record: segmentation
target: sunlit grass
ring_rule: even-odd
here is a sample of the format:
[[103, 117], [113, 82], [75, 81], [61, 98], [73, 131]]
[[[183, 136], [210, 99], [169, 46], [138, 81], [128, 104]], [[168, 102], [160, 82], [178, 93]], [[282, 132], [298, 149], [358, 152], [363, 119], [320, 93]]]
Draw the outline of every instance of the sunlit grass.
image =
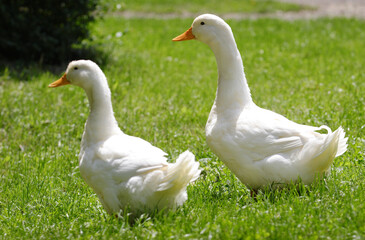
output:
[[270, 0], [227, 0], [223, 1], [219, 0], [209, 0], [211, 1], [197, 0], [188, 1], [180, 0], [133, 0], [128, 1], [112, 0], [102, 0], [102, 5], [110, 11], [126, 11], [124, 10], [133, 11], [144, 12], [167, 13], [182, 13], [186, 12], [199, 13], [207, 12], [222, 13], [228, 12], [233, 13], [263, 13], [279, 11], [297, 11], [310, 8], [302, 5]]
[[111, 59], [103, 68], [111, 88], [115, 114], [122, 130], [129, 134], [144, 138], [169, 153], [172, 159], [188, 148], [195, 154], [203, 169], [202, 176], [195, 185], [188, 187], [189, 199], [180, 209], [152, 217], [146, 216], [131, 227], [125, 220], [118, 220], [106, 214], [92, 191], [81, 179], [78, 168], [78, 153], [84, 123], [88, 114], [87, 100], [82, 90], [72, 85], [50, 90], [47, 85], [62, 75], [66, 65], [53, 72], [32, 68], [14, 70], [13, 66], [1, 67], [0, 77], [0, 238], [49, 239], [88, 238], [201, 239], [359, 239], [364, 238], [364, 148], [365, 74], [363, 70], [365, 63], [364, 22], [348, 19], [285, 22], [279, 20], [229, 21], [242, 54], [247, 78], [255, 102], [260, 106], [276, 111], [299, 123], [318, 125], [327, 124], [333, 129], [343, 125], [349, 138], [349, 150], [335, 161], [331, 175], [325, 181], [298, 191], [293, 188], [259, 193], [256, 202], [249, 196], [249, 192], [211, 152], [205, 144], [204, 126], [215, 96], [217, 74], [214, 56], [208, 47], [196, 41], [174, 43], [170, 40], [188, 28], [192, 20], [128, 20], [108, 17], [94, 25], [93, 35], [104, 47]]

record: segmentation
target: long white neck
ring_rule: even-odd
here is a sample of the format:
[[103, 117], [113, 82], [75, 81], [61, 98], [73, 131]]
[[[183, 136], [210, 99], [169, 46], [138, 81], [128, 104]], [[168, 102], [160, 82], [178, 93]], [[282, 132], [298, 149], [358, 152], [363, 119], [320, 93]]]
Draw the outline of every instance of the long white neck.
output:
[[218, 86], [216, 96], [215, 104], [218, 111], [221, 110], [236, 108], [241, 108], [248, 104], [252, 103], [252, 100], [250, 92], [244, 72], [241, 56], [238, 50], [232, 33], [222, 37], [216, 41], [209, 44], [209, 45], [214, 53], [216, 58], [218, 70]]
[[[118, 125], [114, 116], [111, 100], [111, 95], [106, 79], [103, 79], [103, 81], [98, 81], [88, 89], [85, 89], [89, 102], [90, 106], [90, 113], [85, 125], [85, 129], [83, 139], [85, 141], [88, 143], [95, 143], [107, 139], [107, 138], [120, 132]], [[100, 76], [105, 78], [104, 75]]]

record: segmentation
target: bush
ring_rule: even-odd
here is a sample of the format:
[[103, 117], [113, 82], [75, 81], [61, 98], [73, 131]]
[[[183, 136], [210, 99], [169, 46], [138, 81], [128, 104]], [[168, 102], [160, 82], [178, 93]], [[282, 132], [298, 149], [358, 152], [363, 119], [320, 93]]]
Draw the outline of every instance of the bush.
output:
[[34, 0], [30, 1], [26, 0], [2, 0], [0, 6], [0, 58], [8, 60], [19, 60], [22, 62], [57, 63], [66, 61], [72, 59], [73, 50], [72, 48], [75, 44], [79, 44], [84, 39], [89, 37], [89, 23], [94, 21], [94, 14], [97, 4], [97, 0]]

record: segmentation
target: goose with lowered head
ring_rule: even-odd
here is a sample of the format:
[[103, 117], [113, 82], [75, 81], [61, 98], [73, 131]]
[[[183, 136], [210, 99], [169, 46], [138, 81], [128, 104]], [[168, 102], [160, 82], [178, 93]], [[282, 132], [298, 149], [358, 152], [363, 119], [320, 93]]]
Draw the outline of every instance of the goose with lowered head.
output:
[[125, 134], [120, 129], [115, 119], [111, 101], [111, 94], [106, 77], [98, 65], [88, 59], [70, 62], [63, 77], [48, 86], [57, 87], [68, 84], [76, 85], [84, 89], [88, 98], [90, 106], [90, 113], [86, 122], [81, 144], [81, 148], [79, 156], [79, 167], [81, 175], [88, 185], [94, 190], [103, 206], [109, 214], [118, 214], [126, 208], [135, 216], [145, 212], [151, 212], [157, 209], [172, 208], [182, 205], [187, 199], [186, 186], [200, 176], [199, 164], [191, 152], [186, 151], [177, 158], [176, 163], [167, 163], [166, 158], [166, 153], [143, 139]]
[[[218, 85], [215, 100], [208, 118], [205, 130], [207, 143], [211, 149], [239, 179], [243, 183], [254, 191], [271, 184], [278, 186], [282, 184], [295, 183], [300, 178], [304, 184], [310, 184], [318, 177], [329, 173], [331, 165], [335, 157], [339, 156], [347, 150], [347, 139], [341, 126], [334, 133], [328, 126], [315, 127], [298, 124], [277, 113], [259, 107], [253, 102], [244, 72], [241, 56], [238, 49], [230, 26], [223, 20], [217, 16], [210, 14], [203, 14], [195, 19], [192, 25], [187, 31], [173, 39], [173, 41], [181, 41], [195, 39], [207, 44], [215, 54], [218, 70]], [[317, 131], [326, 129], [327, 134], [322, 134]]]

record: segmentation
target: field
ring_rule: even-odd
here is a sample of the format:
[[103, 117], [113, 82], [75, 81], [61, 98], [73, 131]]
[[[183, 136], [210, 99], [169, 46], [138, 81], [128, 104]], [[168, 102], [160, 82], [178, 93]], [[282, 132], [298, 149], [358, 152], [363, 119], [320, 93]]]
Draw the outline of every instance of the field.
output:
[[298, 11], [302, 9], [310, 9], [310, 8], [294, 4], [279, 2], [271, 0], [227, 0], [223, 1], [217, 0], [212, 0], [208, 1], [204, 0], [193, 0], [189, 1], [179, 0], [137, 0], [131, 1], [109, 0], [101, 0], [101, 5], [109, 11], [116, 12], [127, 10], [129, 11], [144, 12], [167, 13], [182, 13], [186, 12], [191, 13], [207, 12], [222, 13], [231, 12], [246, 13], [255, 12], [264, 13], [276, 11]]
[[47, 85], [62, 76], [66, 65], [44, 71], [38, 67], [0, 66], [0, 239], [64, 239], [68, 238], [103, 239], [330, 239], [365, 239], [365, 209], [364, 200], [365, 184], [364, 139], [365, 83], [365, 21], [350, 19], [325, 19], [291, 22], [271, 19], [249, 20], [229, 20], [242, 55], [246, 74], [253, 98], [257, 105], [277, 112], [299, 123], [319, 126], [325, 124], [333, 129], [343, 126], [349, 139], [348, 152], [336, 159], [330, 176], [314, 186], [302, 186], [300, 191], [290, 187], [281, 191], [264, 191], [259, 193], [256, 200], [252, 199], [249, 192], [208, 148], [205, 142], [204, 128], [215, 94], [217, 79], [215, 59], [208, 47], [197, 41], [175, 43], [170, 40], [190, 27], [192, 19], [153, 20], [149, 19], [128, 19], [106, 16], [93, 25], [93, 37], [111, 58], [102, 67], [110, 85], [115, 114], [121, 128], [125, 133], [143, 138], [167, 152], [172, 162], [183, 151], [188, 149], [194, 153], [203, 170], [200, 180], [188, 188], [189, 200], [178, 210], [154, 216], [143, 216], [132, 226], [124, 219], [116, 219], [106, 214], [96, 196], [81, 178], [78, 169], [78, 154], [84, 123], [88, 115], [88, 103], [83, 91], [73, 85], [50, 90]]

